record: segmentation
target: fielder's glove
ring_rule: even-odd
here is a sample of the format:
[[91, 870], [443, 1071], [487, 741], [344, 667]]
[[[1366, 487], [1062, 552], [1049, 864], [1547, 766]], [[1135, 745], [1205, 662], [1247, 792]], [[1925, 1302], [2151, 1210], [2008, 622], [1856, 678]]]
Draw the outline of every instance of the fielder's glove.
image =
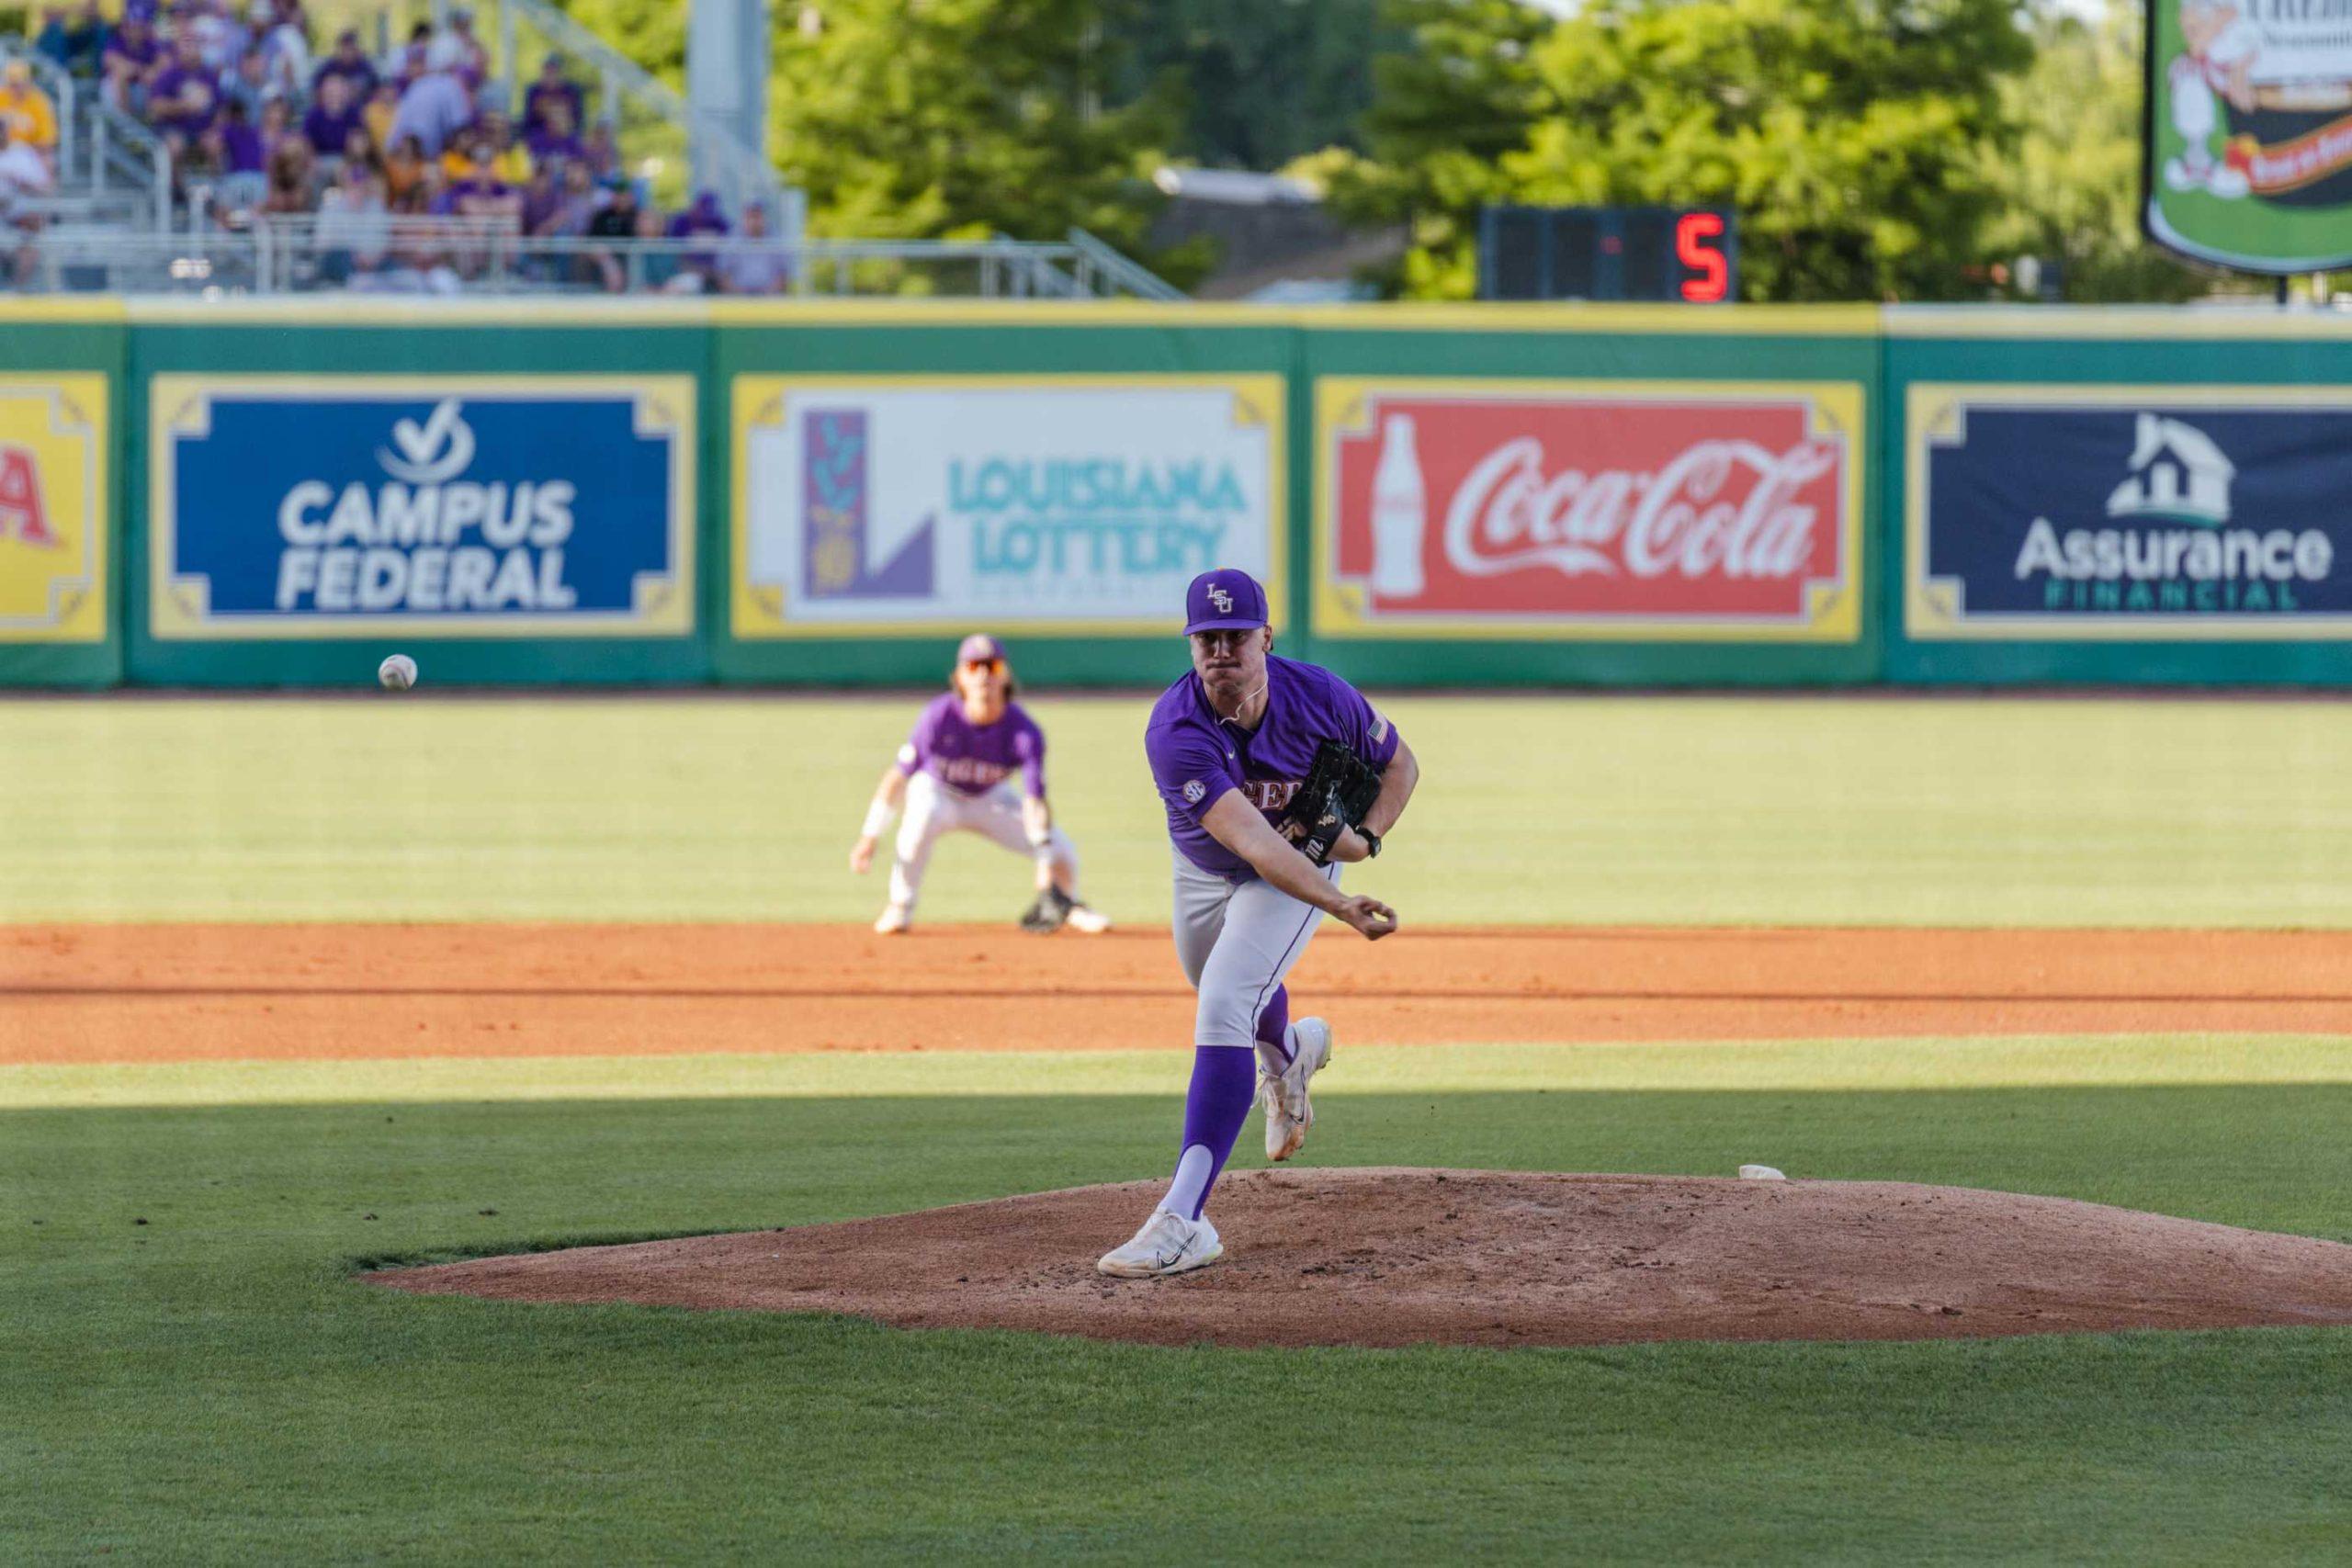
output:
[[1050, 934], [1063, 928], [1074, 905], [1069, 897], [1057, 888], [1049, 887], [1039, 895], [1019, 919], [1020, 929], [1034, 934]]
[[1358, 827], [1380, 792], [1381, 777], [1351, 747], [1328, 739], [1320, 744], [1307, 776], [1290, 803], [1279, 829], [1315, 864], [1325, 865], [1343, 829]]

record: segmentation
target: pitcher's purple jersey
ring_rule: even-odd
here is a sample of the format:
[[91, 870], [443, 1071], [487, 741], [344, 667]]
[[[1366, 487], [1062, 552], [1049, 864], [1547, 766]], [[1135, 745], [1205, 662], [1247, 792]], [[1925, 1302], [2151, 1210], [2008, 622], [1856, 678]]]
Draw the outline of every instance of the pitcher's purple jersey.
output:
[[1177, 849], [1195, 866], [1237, 883], [1253, 880], [1257, 873], [1200, 826], [1201, 818], [1225, 793], [1237, 789], [1272, 823], [1278, 820], [1308, 772], [1320, 743], [1329, 739], [1347, 745], [1376, 770], [1385, 769], [1396, 752], [1399, 739], [1394, 728], [1349, 682], [1318, 666], [1268, 656], [1266, 708], [1255, 731], [1246, 731], [1216, 716], [1196, 673], [1187, 672], [1155, 703], [1146, 733], [1146, 752], [1166, 809], [1170, 834]]
[[1016, 703], [1008, 703], [1004, 716], [992, 725], [976, 726], [966, 717], [959, 696], [949, 692], [925, 707], [896, 759], [900, 773], [928, 772], [942, 784], [967, 795], [986, 794], [1018, 768], [1029, 796], [1043, 797], [1046, 788], [1044, 763], [1046, 742], [1041, 729]]

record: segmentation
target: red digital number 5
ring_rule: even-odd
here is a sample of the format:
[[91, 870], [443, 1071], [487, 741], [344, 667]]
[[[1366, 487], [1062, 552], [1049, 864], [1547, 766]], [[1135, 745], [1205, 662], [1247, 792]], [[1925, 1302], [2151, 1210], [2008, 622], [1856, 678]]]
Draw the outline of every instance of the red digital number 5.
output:
[[1725, 299], [1729, 269], [1725, 257], [1712, 243], [1724, 233], [1725, 226], [1721, 216], [1704, 211], [1682, 214], [1676, 225], [1676, 255], [1686, 270], [1698, 276], [1686, 277], [1680, 284], [1680, 294], [1689, 302], [1720, 302]]

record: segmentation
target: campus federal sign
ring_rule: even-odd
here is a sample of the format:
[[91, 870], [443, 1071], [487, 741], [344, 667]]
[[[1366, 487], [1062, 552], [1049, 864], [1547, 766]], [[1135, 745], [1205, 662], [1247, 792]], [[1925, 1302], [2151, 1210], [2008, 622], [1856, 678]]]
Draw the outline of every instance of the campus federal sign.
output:
[[2352, 0], [2151, 0], [2148, 6], [2144, 222], [2153, 238], [2192, 257], [2252, 271], [2285, 274], [2352, 264]]
[[155, 377], [151, 388], [150, 626], [157, 638], [336, 637], [402, 633], [459, 637], [679, 636], [694, 629], [694, 386], [691, 377]]
[[1913, 383], [1908, 392], [1905, 479], [1905, 634], [1913, 639], [2182, 640], [2352, 638], [2352, 392], [2322, 387], [2028, 387]]
[[1282, 605], [1285, 384], [1277, 375], [1047, 377], [740, 377], [735, 383], [734, 635], [746, 638], [924, 633], [969, 625], [1029, 635], [1151, 634], [1178, 624], [1186, 582], [1212, 566], [1239, 567], [1269, 581]]

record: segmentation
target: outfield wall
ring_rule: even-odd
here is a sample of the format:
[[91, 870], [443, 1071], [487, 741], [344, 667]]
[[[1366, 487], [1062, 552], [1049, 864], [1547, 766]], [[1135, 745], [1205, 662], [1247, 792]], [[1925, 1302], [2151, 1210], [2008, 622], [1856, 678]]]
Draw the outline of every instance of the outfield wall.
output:
[[996, 629], [1038, 683], [1124, 686], [1167, 678], [1182, 582], [1208, 564], [1248, 565], [1273, 586], [1283, 645], [1374, 684], [1856, 684], [1875, 682], [2339, 682], [2352, 619], [2352, 523], [2338, 522], [2352, 434], [2352, 327], [2304, 315], [2152, 310], [1412, 306], [1294, 311], [1203, 306], [871, 303], [389, 301], [0, 302], [0, 684], [317, 685], [364, 683], [385, 651], [412, 651], [435, 683], [908, 683], [935, 679], [963, 630]]

